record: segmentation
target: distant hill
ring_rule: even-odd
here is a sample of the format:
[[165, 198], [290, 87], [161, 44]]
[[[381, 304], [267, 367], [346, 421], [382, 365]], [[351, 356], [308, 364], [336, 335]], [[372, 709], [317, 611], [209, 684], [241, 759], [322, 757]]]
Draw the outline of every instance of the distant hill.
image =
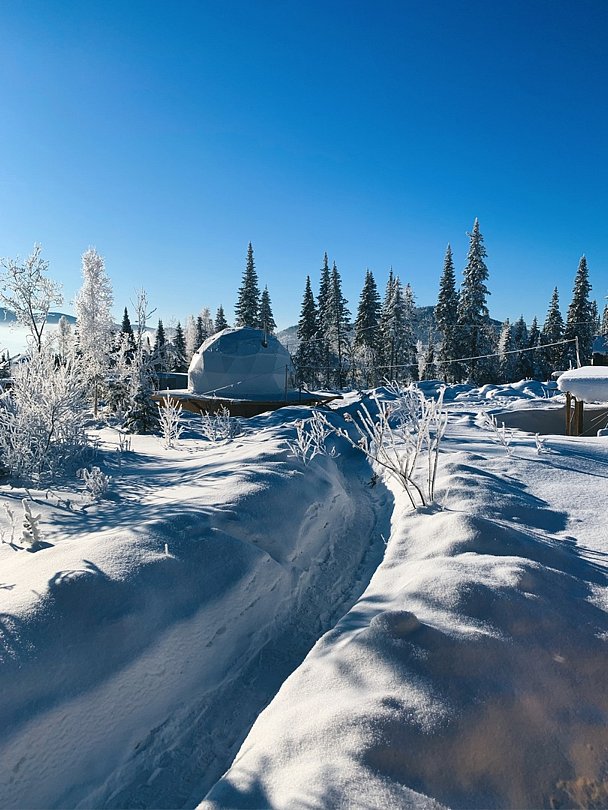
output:
[[[77, 320], [75, 316], [59, 312], [49, 312], [47, 318], [47, 324], [57, 324], [62, 316], [64, 316], [70, 324], [75, 324]], [[8, 325], [16, 323], [16, 317], [14, 312], [0, 306], [0, 326], [4, 325]]]

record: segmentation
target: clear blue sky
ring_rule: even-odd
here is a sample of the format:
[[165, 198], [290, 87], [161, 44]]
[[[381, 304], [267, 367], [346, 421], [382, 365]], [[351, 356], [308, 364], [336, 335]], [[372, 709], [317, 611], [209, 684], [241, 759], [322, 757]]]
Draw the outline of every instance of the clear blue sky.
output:
[[413, 287], [418, 305], [434, 305], [447, 241], [452, 244], [458, 274], [464, 265], [469, 231], [477, 215], [487, 248], [491, 313], [495, 318], [544, 316], [555, 284], [565, 313], [580, 254], [587, 254], [594, 294], [602, 308], [608, 291], [608, 0], [365, 0], [196, 0], [37, 0], [0, 0], [0, 256], [28, 255], [34, 242], [41, 242], [53, 277], [62, 282], [69, 301], [80, 286], [80, 255], [91, 244], [103, 255], [114, 286], [117, 316], [142, 285], [165, 323], [222, 303], [230, 320], [251, 239], [261, 285], [268, 284], [279, 328], [297, 322], [307, 273], [316, 289], [324, 250], [338, 265], [354, 313], [367, 266], [383, 291], [389, 266]]

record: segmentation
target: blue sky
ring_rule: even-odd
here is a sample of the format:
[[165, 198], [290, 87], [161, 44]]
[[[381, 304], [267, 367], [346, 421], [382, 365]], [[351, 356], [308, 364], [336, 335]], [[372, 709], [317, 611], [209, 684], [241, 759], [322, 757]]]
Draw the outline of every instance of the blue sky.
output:
[[545, 316], [553, 287], [557, 285], [565, 314], [580, 254], [587, 254], [594, 294], [602, 308], [608, 291], [607, 201], [608, 85], [608, 3], [604, 0], [456, 0], [414, 1], [187, 0], [77, 0], [0, 0], [0, 256], [25, 256], [38, 241], [69, 302], [81, 284], [80, 255], [91, 244], [104, 256], [115, 294], [117, 316], [142, 285], [165, 323], [222, 303], [230, 320], [250, 240], [261, 284], [268, 285], [279, 328], [297, 322], [307, 273], [316, 287], [324, 251], [338, 264], [353, 313], [368, 266], [383, 290], [390, 266], [413, 287], [418, 305], [435, 304], [446, 244], [451, 242], [458, 274], [463, 268], [473, 219], [478, 216], [488, 252], [490, 311], [495, 318]]

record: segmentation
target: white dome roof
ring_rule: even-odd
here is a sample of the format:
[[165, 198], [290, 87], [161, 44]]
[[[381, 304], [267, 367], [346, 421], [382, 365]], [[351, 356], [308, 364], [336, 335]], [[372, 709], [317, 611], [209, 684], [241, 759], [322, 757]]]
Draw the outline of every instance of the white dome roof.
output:
[[289, 353], [277, 338], [261, 330], [247, 327], [225, 329], [207, 339], [192, 357], [188, 373], [189, 390], [194, 393], [220, 396], [231, 398], [277, 399], [284, 395], [285, 389], [286, 371], [291, 372], [292, 367]]

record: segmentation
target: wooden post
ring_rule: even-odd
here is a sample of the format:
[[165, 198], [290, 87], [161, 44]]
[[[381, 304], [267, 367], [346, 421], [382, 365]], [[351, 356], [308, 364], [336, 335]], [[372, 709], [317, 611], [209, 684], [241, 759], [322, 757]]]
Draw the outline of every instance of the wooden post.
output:
[[575, 435], [580, 436], [583, 434], [583, 410], [584, 404], [583, 400], [575, 400]]
[[571, 401], [572, 397], [569, 391], [567, 391], [566, 394], [565, 419], [565, 435], [570, 437], [571, 433], [570, 427], [571, 423]]

